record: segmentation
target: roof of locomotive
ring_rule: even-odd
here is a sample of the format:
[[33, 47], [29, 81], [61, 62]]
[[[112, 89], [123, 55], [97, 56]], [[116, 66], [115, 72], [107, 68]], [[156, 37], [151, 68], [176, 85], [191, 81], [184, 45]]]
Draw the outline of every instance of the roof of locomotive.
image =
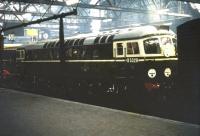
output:
[[[68, 40], [68, 46], [70, 43], [70, 46], [77, 46], [75, 41], [81, 40], [82, 38], [83, 42], [81, 45], [88, 45], [112, 43], [114, 41], [124, 40], [127, 39], [137, 39], [142, 38], [146, 36], [155, 35], [161, 35], [165, 34], [174, 35], [176, 34], [170, 30], [166, 29], [167, 28], [163, 29], [162, 27], [150, 26], [141, 26], [139, 27], [130, 28], [120, 29], [115, 29], [111, 31], [105, 31], [97, 33], [81, 34], [78, 35], [65, 38], [65, 44], [66, 44]], [[21, 46], [20, 48], [32, 49], [49, 48], [53, 48], [58, 46], [59, 40], [60, 39], [50, 39], [52, 40], [38, 42], [26, 45]]]
[[[167, 34], [174, 35], [176, 34], [172, 31], [165, 28], [153, 26], [141, 26], [139, 27], [130, 28], [122, 29], [117, 29], [110, 31], [100, 32], [98, 35], [90, 37], [87, 37], [84, 42], [83, 45], [92, 45], [94, 44], [96, 39], [99, 37], [99, 43], [103, 36], [107, 36], [107, 38], [113, 35], [112, 40], [112, 41], [116, 41], [128, 39], [137, 39], [142, 38], [146, 36], [155, 35], [160, 35]], [[107, 42], [111, 42], [109, 41], [104, 41]], [[76, 38], [78, 37], [77, 35]]]
[[115, 35], [113, 40], [117, 40], [130, 39], [137, 39], [142, 38], [146, 36], [153, 35], [161, 35], [166, 34], [175, 35], [175, 33], [173, 31], [169, 30], [165, 29], [167, 28], [163, 29], [155, 26], [145, 26], [141, 27], [138, 27], [126, 29], [125, 31], [120, 32], [116, 34]]
[[16, 49], [24, 49], [25, 48], [27, 50], [35, 49], [39, 49], [43, 48], [44, 42], [38, 42], [34, 43], [26, 44], [22, 45], [18, 48]]

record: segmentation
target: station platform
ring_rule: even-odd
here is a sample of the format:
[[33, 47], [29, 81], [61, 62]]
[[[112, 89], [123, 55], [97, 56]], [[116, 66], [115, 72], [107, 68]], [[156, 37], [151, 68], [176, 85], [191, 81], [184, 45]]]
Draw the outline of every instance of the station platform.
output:
[[54, 98], [44, 96], [21, 92], [9, 89], [0, 88], [0, 136], [200, 136], [200, 126], [198, 125], [181, 122], [149, 116], [117, 110], [85, 104]]

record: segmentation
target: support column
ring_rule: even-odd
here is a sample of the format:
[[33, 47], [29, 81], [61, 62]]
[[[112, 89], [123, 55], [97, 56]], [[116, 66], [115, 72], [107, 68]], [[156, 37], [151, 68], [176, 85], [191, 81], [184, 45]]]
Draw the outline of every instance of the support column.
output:
[[2, 33], [0, 33], [0, 79], [2, 77], [3, 67], [3, 58], [4, 44], [4, 35], [3, 37]]
[[65, 59], [64, 54], [64, 28], [63, 21], [63, 17], [60, 17], [60, 21], [59, 32], [59, 40], [60, 46], [59, 51], [59, 55], [61, 63], [63, 63]]

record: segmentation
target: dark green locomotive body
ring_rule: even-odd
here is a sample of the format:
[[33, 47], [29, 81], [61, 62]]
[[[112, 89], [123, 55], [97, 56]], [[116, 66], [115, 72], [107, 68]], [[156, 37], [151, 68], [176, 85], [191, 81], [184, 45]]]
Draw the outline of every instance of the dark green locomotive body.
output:
[[54, 93], [59, 93], [59, 90], [64, 90], [67, 95], [80, 96], [115, 96], [119, 97], [124, 96], [125, 99], [129, 97], [129, 99], [139, 99], [143, 96], [155, 95], [159, 95], [163, 96], [172, 92], [176, 81], [176, 67], [177, 63], [176, 48], [176, 41], [175, 34], [169, 30], [165, 30], [152, 26], [147, 26], [143, 27], [139, 27], [106, 33], [105, 32], [97, 35], [82, 35], [66, 38], [64, 44], [62, 52], [64, 53], [64, 60], [60, 60], [60, 45], [59, 40], [53, 40], [45, 42], [41, 42], [20, 46], [16, 51], [16, 57], [13, 63], [15, 70], [12, 71], [16, 77], [14, 78], [16, 82], [28, 88], [39, 88], [42, 90], [46, 90], [48, 94], [52, 88], [57, 91]]

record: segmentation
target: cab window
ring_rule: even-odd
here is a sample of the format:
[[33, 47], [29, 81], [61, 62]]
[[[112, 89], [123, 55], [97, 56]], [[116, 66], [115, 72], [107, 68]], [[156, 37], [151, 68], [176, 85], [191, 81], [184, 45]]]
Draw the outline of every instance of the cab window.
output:
[[149, 39], [143, 41], [144, 46], [144, 50], [146, 54], [160, 54], [161, 52], [161, 51], [158, 38], [153, 38]]
[[136, 42], [128, 42], [127, 45], [127, 55], [139, 54], [139, 50], [138, 43]]
[[117, 43], [117, 55], [123, 55], [123, 47], [122, 43]]
[[161, 44], [164, 45], [172, 45], [171, 40], [171, 38], [167, 37], [161, 37]]
[[177, 40], [174, 38], [172, 38], [173, 43], [176, 48], [177, 45]]
[[172, 38], [173, 44], [177, 52], [177, 40], [174, 38]]

